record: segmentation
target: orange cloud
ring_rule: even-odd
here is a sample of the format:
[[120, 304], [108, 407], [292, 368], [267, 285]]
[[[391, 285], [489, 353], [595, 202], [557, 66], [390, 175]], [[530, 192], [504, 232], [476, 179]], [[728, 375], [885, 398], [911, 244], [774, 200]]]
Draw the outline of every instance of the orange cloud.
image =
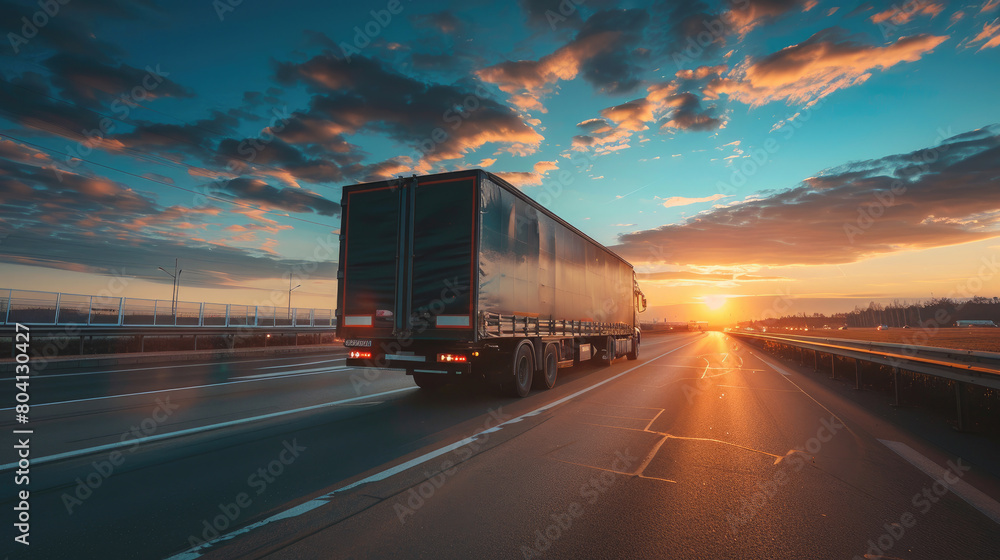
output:
[[918, 15], [928, 15], [934, 17], [941, 13], [944, 9], [944, 5], [939, 3], [931, 4], [914, 2], [906, 4], [902, 9], [895, 5], [881, 12], [875, 14], [870, 17], [873, 23], [880, 24], [887, 21], [895, 25], [902, 25], [909, 22]]
[[949, 38], [925, 34], [901, 38], [894, 43], [884, 47], [865, 45], [841, 39], [841, 32], [834, 27], [817, 33], [802, 43], [788, 47], [758, 61], [749, 63], [740, 77], [713, 80], [708, 86], [713, 94], [726, 93], [732, 99], [756, 106], [779, 100], [809, 105], [837, 90], [861, 84], [871, 78], [873, 69], [884, 70], [902, 62], [914, 62]]
[[614, 32], [602, 32], [573, 41], [536, 61], [526, 60], [505, 62], [479, 70], [476, 74], [483, 81], [495, 84], [504, 92], [513, 94], [524, 91], [535, 94], [542, 93], [547, 86], [561, 80], [571, 80], [576, 77], [582, 64], [600, 53], [615, 40], [618, 34]]
[[660, 204], [665, 208], [677, 207], [706, 202], [713, 202], [725, 198], [730, 195], [719, 194], [715, 194], [710, 196], [697, 198], [693, 198], [677, 196], [667, 198]]
[[520, 188], [528, 186], [540, 186], [547, 172], [559, 169], [558, 162], [552, 161], [539, 161], [533, 167], [533, 172], [500, 172], [495, 174], [512, 184]]
[[984, 24], [984, 28], [969, 43], [975, 43], [981, 41], [986, 41], [978, 50], [1000, 46], [1000, 18], [990, 23]]
[[1000, 193], [994, 182], [1000, 167], [1000, 128], [990, 127], [957, 135], [927, 149], [849, 164], [808, 179], [795, 188], [725, 206], [718, 206], [680, 223], [620, 235], [621, 244], [611, 248], [634, 263], [668, 263], [689, 266], [711, 266], [813, 265], [849, 263], [884, 254], [961, 244], [1000, 236]]

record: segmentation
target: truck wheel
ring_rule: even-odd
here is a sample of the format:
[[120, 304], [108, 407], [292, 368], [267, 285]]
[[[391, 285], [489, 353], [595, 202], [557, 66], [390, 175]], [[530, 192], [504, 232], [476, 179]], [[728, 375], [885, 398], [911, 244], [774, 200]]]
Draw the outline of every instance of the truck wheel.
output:
[[432, 390], [441, 387], [447, 383], [447, 378], [445, 375], [428, 373], [413, 373], [413, 379], [418, 387], [425, 390]]
[[510, 395], [523, 398], [529, 395], [532, 385], [534, 368], [532, 351], [529, 344], [523, 343], [515, 350], [511, 364], [511, 376], [507, 382], [510, 384]]
[[610, 366], [615, 357], [614, 355], [615, 351], [615, 340], [612, 336], [608, 336], [605, 343], [605, 352], [603, 357], [601, 357], [601, 361], [602, 365]]
[[632, 349], [627, 355], [627, 360], [637, 360], [639, 356], [639, 352], [640, 338], [636, 336], [632, 338]]
[[537, 389], [551, 389], [555, 386], [558, 370], [558, 353], [555, 344], [550, 344], [545, 347], [542, 363], [542, 375], [535, 377], [533, 385]]

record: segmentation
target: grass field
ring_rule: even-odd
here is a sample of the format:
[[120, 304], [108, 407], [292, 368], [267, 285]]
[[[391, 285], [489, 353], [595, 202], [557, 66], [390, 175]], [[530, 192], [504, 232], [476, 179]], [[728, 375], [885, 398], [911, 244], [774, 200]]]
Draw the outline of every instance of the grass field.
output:
[[970, 350], [987, 351], [1000, 353], [1000, 328], [940, 328], [935, 331], [931, 329], [912, 328], [908, 329], [896, 328], [880, 331], [870, 328], [856, 328], [845, 330], [835, 330], [817, 329], [806, 332], [777, 329], [769, 329], [766, 334], [804, 336], [820, 338], [836, 338], [877, 342], [893, 343]]

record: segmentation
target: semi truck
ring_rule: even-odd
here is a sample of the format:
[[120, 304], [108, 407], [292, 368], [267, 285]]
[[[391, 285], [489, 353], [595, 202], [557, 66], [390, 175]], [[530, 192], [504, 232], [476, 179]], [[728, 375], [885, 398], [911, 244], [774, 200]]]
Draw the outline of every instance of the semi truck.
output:
[[558, 370], [590, 359], [608, 364], [618, 357], [638, 359], [641, 339], [637, 313], [646, 310], [646, 300], [636, 281], [632, 265], [497, 176], [479, 168], [347, 186], [343, 188], [338, 275], [337, 335], [349, 350], [347, 366], [405, 370], [421, 389], [433, 389], [460, 378], [481, 380], [512, 396], [526, 397], [531, 390], [555, 387]]

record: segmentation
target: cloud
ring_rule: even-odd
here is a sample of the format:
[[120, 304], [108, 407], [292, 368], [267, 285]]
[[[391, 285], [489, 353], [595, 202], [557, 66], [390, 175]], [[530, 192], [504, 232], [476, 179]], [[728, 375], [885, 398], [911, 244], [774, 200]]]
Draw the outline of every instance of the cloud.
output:
[[[326, 122], [347, 134], [363, 132], [380, 133], [421, 151], [428, 162], [458, 158], [489, 143], [510, 144], [519, 143], [534, 151], [543, 137], [523, 121], [516, 112], [486, 96], [482, 89], [423, 82], [385, 68], [377, 61], [361, 56], [352, 57], [350, 62], [325, 53], [301, 63], [287, 62], [276, 64], [276, 78], [285, 86], [303, 82], [313, 93], [305, 118]], [[455, 107], [469, 107], [461, 112]]]
[[933, 18], [939, 14], [944, 10], [944, 5], [939, 3], [915, 2], [911, 4], [906, 4], [902, 9], [895, 5], [881, 12], [876, 13], [871, 16], [872, 23], [881, 24], [887, 22], [894, 25], [903, 25], [910, 22], [913, 18], [919, 15], [927, 15]]
[[169, 72], [157, 65], [141, 69], [122, 63], [116, 65], [102, 62], [89, 56], [67, 53], [59, 53], [43, 61], [43, 65], [52, 73], [51, 81], [64, 99], [94, 108], [107, 106], [117, 100], [115, 107], [117, 115], [147, 101], [163, 97], [184, 98], [194, 98], [193, 91], [169, 79]]
[[727, 18], [731, 20], [737, 34], [744, 35], [762, 23], [778, 18], [793, 10], [801, 7], [803, 11], [808, 11], [811, 7], [806, 7], [806, 3], [802, 0], [745, 0], [738, 2], [734, 2], [734, 6], [727, 14]]
[[[163, 255], [178, 256], [184, 265], [187, 286], [217, 286], [226, 275], [260, 278], [279, 278], [293, 266], [305, 264], [303, 260], [261, 255], [260, 250], [229, 247], [223, 241], [195, 241], [192, 232], [204, 236], [206, 230], [215, 226], [222, 209], [215, 207], [161, 206], [152, 194], [139, 191], [105, 177], [52, 169], [49, 159], [33, 149], [5, 140], [0, 140], [0, 221], [10, 230], [0, 256], [0, 261], [63, 270], [71, 270], [104, 274], [147, 275], [163, 264]], [[253, 231], [272, 233], [292, 227], [268, 221], [265, 225], [246, 224], [237, 234]], [[316, 274], [334, 277], [337, 262], [319, 261]], [[171, 279], [149, 276], [150, 280], [169, 283]], [[188, 267], [201, 269], [201, 275]], [[247, 212], [261, 212], [238, 208]]]
[[[607, 153], [630, 147], [629, 141], [634, 134], [648, 130], [654, 122], [661, 132], [671, 132], [677, 130], [708, 131], [725, 127], [725, 120], [714, 115], [714, 107], [702, 108], [700, 99], [691, 92], [678, 92], [679, 80], [648, 85], [646, 97], [633, 100], [603, 109], [600, 117], [583, 121], [576, 125], [588, 133], [574, 136], [570, 150], [585, 151], [592, 148], [597, 153]], [[714, 70], [699, 72], [703, 76], [714, 75]], [[689, 87], [697, 87], [693, 84], [686, 83]]]
[[757, 61], [748, 61], [741, 75], [735, 78], [720, 78], [712, 81], [708, 87], [711, 94], [726, 93], [731, 99], [757, 106], [781, 99], [790, 103], [811, 104], [837, 90], [861, 84], [871, 78], [873, 70], [885, 70], [902, 62], [915, 62], [949, 38], [925, 34], [903, 37], [893, 43], [883, 47], [860, 44], [845, 37], [844, 31], [837, 28], [828, 28], [815, 34], [804, 42], [788, 47]]
[[1000, 125], [956, 135], [933, 148], [848, 164], [804, 181], [795, 188], [700, 213], [685, 222], [622, 235], [615, 250], [634, 262], [669, 262], [684, 265], [723, 266], [767, 265], [813, 265], [850, 263], [878, 255], [959, 244], [1000, 236], [1000, 189], [996, 189], [996, 178], [1000, 172]]
[[503, 91], [510, 94], [529, 94], [535, 98], [548, 92], [551, 85], [561, 80], [574, 80], [579, 74], [596, 89], [609, 94], [619, 94], [631, 92], [639, 85], [640, 64], [645, 52], [638, 48], [642, 42], [643, 31], [649, 22], [649, 15], [644, 9], [602, 11], [596, 13], [587, 20], [574, 39], [552, 53], [537, 60], [508, 61], [481, 69], [475, 74], [484, 81], [495, 84]]
[[713, 202], [727, 197], [728, 195], [718, 193], [710, 196], [698, 198], [693, 198], [676, 196], [667, 198], [660, 204], [665, 208], [677, 207], [706, 202]]
[[541, 185], [547, 173], [558, 169], [558, 162], [552, 161], [540, 161], [533, 165], [533, 171], [529, 172], [494, 172], [495, 175], [520, 188], [530, 186], [537, 186]]
[[217, 163], [229, 164], [234, 173], [245, 174], [252, 170], [265, 175], [287, 176], [315, 183], [342, 181], [344, 175], [340, 167], [324, 158], [309, 159], [297, 148], [281, 140], [271, 137], [269, 141], [263, 138], [248, 138], [240, 140], [229, 138], [222, 140], [216, 149], [219, 156]]
[[660, 130], [673, 129], [704, 131], [715, 130], [724, 127], [726, 121], [712, 115], [712, 111], [708, 109], [702, 110], [699, 98], [690, 92], [686, 92], [668, 96], [664, 101], [664, 105], [674, 109], [660, 120]]
[[340, 204], [300, 188], [276, 188], [258, 179], [241, 178], [230, 180], [221, 185], [221, 195], [229, 194], [236, 199], [254, 203], [262, 204], [269, 207], [295, 212], [307, 213], [312, 212], [320, 215], [333, 217], [340, 214]]
[[[524, 13], [530, 26], [555, 30], [566, 27], [580, 27], [583, 23], [579, 8], [583, 5], [583, 1], [571, 3], [564, 0], [518, 0], [519, 5]], [[597, 8], [615, 5], [614, 0], [587, 0], [585, 7]]]
[[435, 13], [414, 15], [409, 18], [415, 27], [423, 27], [432, 29], [437, 32], [447, 34], [463, 33], [464, 25], [452, 12], [446, 11], [433, 12]]
[[997, 19], [992, 22], [985, 23], [983, 29], [973, 38], [968, 42], [973, 43], [985, 41], [978, 50], [1000, 46], [1000, 19]]
[[720, 282], [772, 281], [787, 280], [787, 278], [778, 276], [763, 276], [744, 273], [740, 271], [706, 273], [691, 271], [665, 271], [661, 272], [637, 272], [636, 276], [638, 281], [657, 282], [692, 281], [713, 283]]

